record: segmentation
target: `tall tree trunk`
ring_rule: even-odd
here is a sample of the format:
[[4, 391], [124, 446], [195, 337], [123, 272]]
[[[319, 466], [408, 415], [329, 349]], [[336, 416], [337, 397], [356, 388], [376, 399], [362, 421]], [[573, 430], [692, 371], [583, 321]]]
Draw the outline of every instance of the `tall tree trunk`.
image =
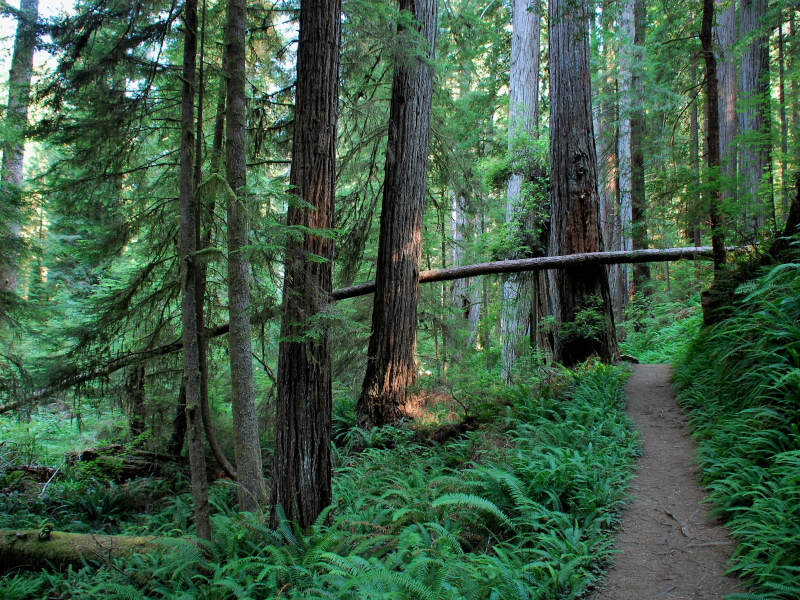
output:
[[3, 226], [6, 230], [3, 234], [9, 238], [8, 255], [1, 258], [3, 263], [0, 267], [0, 291], [16, 292], [17, 283], [17, 270], [16, 247], [20, 230], [19, 215], [20, 190], [23, 178], [24, 141], [28, 112], [33, 59], [36, 42], [36, 26], [38, 18], [38, 0], [21, 0], [13, 55], [9, 80], [9, 95], [5, 129], [8, 137], [2, 144], [3, 158], [0, 168], [0, 192], [3, 203], [10, 209], [11, 217]]
[[716, 47], [719, 85], [719, 139], [721, 166], [720, 173], [721, 197], [723, 203], [733, 203], [737, 195], [736, 182], [738, 153], [736, 140], [737, 130], [737, 90], [738, 84], [735, 45], [737, 40], [736, 19], [736, 0], [716, 0], [717, 7], [725, 9], [719, 16], [714, 32], [714, 36], [718, 43]]
[[197, 249], [196, 230], [196, 202], [193, 183], [195, 127], [194, 115], [197, 39], [197, 0], [185, 0], [183, 13], [184, 25], [184, 48], [182, 82], [180, 166], [180, 271], [184, 378], [186, 390], [186, 404], [188, 443], [197, 537], [207, 540], [211, 539], [207, 480], [205, 463], [201, 408], [201, 378], [199, 362], [197, 317], [196, 303], [197, 299], [195, 269], [199, 267], [193, 256]]
[[[592, 117], [588, 21], [591, 13], [589, 3], [585, 0], [576, 4], [565, 0], [551, 0], [549, 5], [551, 191], [551, 220], [550, 255], [601, 251], [603, 246], [600, 218], [596, 157]], [[618, 354], [606, 268], [597, 266], [558, 271], [553, 274], [554, 314], [557, 331], [554, 343], [554, 359], [563, 364], [574, 364], [596, 353], [604, 360], [609, 361]], [[570, 327], [577, 313], [584, 309], [593, 309], [600, 312], [603, 323], [600, 330], [589, 335]]]
[[366, 429], [396, 422], [405, 416], [405, 388], [415, 380], [415, 360], [418, 288], [423, 210], [426, 184], [433, 76], [433, 67], [420, 57], [421, 53], [432, 58], [434, 49], [437, 19], [437, 0], [400, 0], [400, 8], [412, 14], [425, 49], [414, 48], [414, 40], [418, 35], [398, 26], [398, 52], [393, 79], [382, 210], [380, 226], [376, 281], [366, 375], [357, 408], [359, 426]]
[[[511, 49], [509, 95], [509, 153], [512, 172], [507, 187], [506, 219], [508, 236], [514, 246], [521, 244], [520, 234], [526, 217], [522, 192], [523, 183], [531, 180], [532, 174], [526, 151], [531, 139], [538, 134], [538, 99], [541, 13], [538, 2], [527, 0], [514, 0], [512, 20], [513, 29]], [[511, 384], [511, 373], [521, 351], [523, 337], [530, 326], [530, 296], [531, 274], [509, 276], [504, 280], [501, 325], [501, 378]], [[519, 257], [515, 254], [507, 257], [511, 259]]]
[[740, 40], [751, 38], [751, 42], [744, 47], [741, 59], [739, 111], [739, 129], [741, 136], [739, 159], [740, 200], [745, 203], [749, 234], [755, 238], [774, 212], [771, 178], [765, 178], [771, 168], [770, 152], [769, 85], [769, 50], [768, 35], [752, 35], [764, 27], [768, 0], [740, 0]]
[[714, 0], [704, 0], [702, 23], [700, 37], [702, 52], [706, 65], [706, 123], [707, 165], [711, 174], [711, 181], [709, 187], [709, 209], [715, 274], [719, 273], [726, 260], [726, 251], [721, 224], [720, 206], [721, 202], [721, 192], [719, 179], [716, 173], [720, 166], [720, 135], [718, 89], [716, 58], [713, 47], [712, 27], [714, 22]]
[[[231, 466], [218, 442], [214, 431], [210, 408], [208, 385], [209, 380], [204, 308], [207, 276], [205, 261], [201, 261], [195, 270], [196, 284], [196, 300], [198, 343], [198, 354], [201, 379], [201, 411], [205, 435], [213, 456], [226, 475], [235, 481], [237, 477], [235, 469]], [[208, 187], [202, 188], [202, 132], [204, 101], [204, 61], [206, 5], [204, 0], [202, 30], [200, 46], [200, 63], [198, 77], [198, 105], [197, 112], [198, 132], [196, 138], [194, 184], [197, 197], [196, 202], [195, 229], [197, 248], [200, 252], [211, 244], [211, 227], [207, 227], [203, 233], [203, 196], [210, 199], [208, 210], [209, 222], [213, 223], [215, 204], [216, 178]], [[212, 173], [218, 173], [224, 126], [225, 92], [221, 91], [215, 119], [214, 137], [212, 143], [211, 165]], [[227, 74], [227, 45], [223, 51], [223, 72]]]
[[227, 194], [228, 268], [228, 283], [230, 330], [228, 335], [231, 377], [232, 413], [239, 497], [240, 510], [256, 512], [266, 499], [255, 399], [252, 360], [251, 325], [248, 311], [250, 304], [249, 273], [250, 267], [244, 249], [248, 243], [246, 160], [246, 0], [228, 0], [227, 55], [228, 63], [226, 127], [227, 179], [230, 189]]
[[[633, 73], [635, 57], [634, 46], [635, 33], [634, 0], [627, 0], [622, 4], [620, 18], [619, 61], [619, 129], [618, 146], [619, 168], [619, 227], [620, 243], [619, 250], [628, 251], [632, 249], [632, 172], [633, 168], [632, 159], [632, 115], [635, 91]], [[627, 265], [618, 265], [617, 293], [612, 297], [615, 318], [621, 322], [624, 308], [628, 297], [630, 281]]]
[[789, 206], [788, 191], [788, 127], [786, 113], [785, 84], [785, 54], [783, 30], [783, 14], [781, 13], [778, 31], [779, 73], [779, 108], [781, 132], [781, 199], [784, 216], [788, 215]]
[[701, 208], [700, 185], [699, 127], [698, 118], [698, 112], [699, 90], [696, 89], [698, 85], [697, 80], [697, 54], [693, 52], [691, 58], [691, 80], [692, 92], [694, 96], [692, 103], [690, 120], [691, 136], [690, 158], [693, 170], [694, 178], [694, 190], [692, 204], [690, 208], [691, 230], [691, 236], [695, 246], [700, 246], [701, 242], [700, 221]]
[[[341, 0], [301, 0], [294, 129], [290, 178], [291, 191], [304, 203], [290, 205], [287, 215], [288, 226], [319, 230], [320, 234], [304, 233], [301, 240], [290, 238], [286, 245], [281, 332], [278, 367], [278, 390], [276, 404], [276, 432], [271, 503], [282, 507], [287, 517], [307, 529], [332, 501], [330, 438], [332, 402], [331, 364], [329, 329], [324, 320], [331, 307], [333, 241], [328, 234], [334, 223], [335, 178], [341, 32]], [[279, 512], [273, 509], [271, 519], [273, 527], [279, 523]]]
[[[646, 249], [648, 245], [646, 214], [645, 173], [644, 163], [645, 151], [644, 147], [645, 131], [644, 90], [642, 73], [644, 68], [647, 19], [645, 0], [634, 0], [634, 66], [632, 72], [633, 103], [631, 115], [631, 246], [633, 250]], [[642, 290], [648, 292], [651, 288], [642, 284], [650, 279], [650, 269], [647, 263], [635, 264], [632, 270], [632, 291]]]
[[[477, 225], [476, 221], [470, 219], [467, 214], [465, 197], [454, 190], [451, 193], [451, 218], [450, 222], [451, 234], [451, 262], [454, 267], [464, 264], [466, 239], [468, 235], [473, 235]], [[466, 343], [467, 347], [475, 345], [478, 333], [478, 324], [480, 316], [480, 292], [470, 279], [460, 279], [453, 282], [452, 292], [455, 308], [460, 311], [468, 322], [469, 334]]]

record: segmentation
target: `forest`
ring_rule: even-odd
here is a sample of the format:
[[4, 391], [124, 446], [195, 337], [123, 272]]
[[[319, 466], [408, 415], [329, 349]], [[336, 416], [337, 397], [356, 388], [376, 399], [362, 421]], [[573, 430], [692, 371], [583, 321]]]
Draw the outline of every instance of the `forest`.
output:
[[800, 599], [800, 30], [800, 2], [784, 0], [0, 0], [0, 599], [338, 598], [455, 600], [677, 598]]

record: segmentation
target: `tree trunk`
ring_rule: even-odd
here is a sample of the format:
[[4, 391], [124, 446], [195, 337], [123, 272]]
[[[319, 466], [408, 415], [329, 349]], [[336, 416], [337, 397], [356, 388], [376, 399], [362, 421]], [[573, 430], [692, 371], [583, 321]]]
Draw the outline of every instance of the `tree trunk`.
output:
[[[634, 45], [635, 35], [634, 0], [627, 0], [622, 4], [620, 17], [619, 62], [620, 75], [619, 96], [619, 135], [618, 140], [619, 174], [619, 229], [620, 241], [619, 250], [627, 251], [632, 249], [632, 149], [632, 115], [635, 91], [633, 75], [635, 56]], [[630, 283], [627, 265], [619, 265], [615, 293], [612, 297], [615, 320], [622, 322], [624, 308], [627, 302]]]
[[[382, 211], [381, 215], [374, 301], [366, 372], [362, 392], [356, 408], [359, 426], [366, 429], [400, 421], [405, 415], [405, 388], [415, 380], [415, 360], [418, 292], [418, 281], [421, 253], [423, 208], [425, 195], [433, 81], [433, 67], [419, 55], [433, 57], [437, 19], [437, 0], [400, 0], [400, 9], [409, 12], [416, 21], [415, 27], [420, 33], [408, 32], [398, 25], [398, 45], [392, 89]], [[420, 48], [413, 42], [418, 34], [426, 47]]]
[[[743, 49], [740, 72], [739, 127], [741, 138], [739, 161], [740, 201], [744, 203], [748, 234], [754, 241], [769, 218], [773, 216], [774, 208], [770, 179], [764, 178], [771, 169], [770, 151], [769, 88], [769, 37], [763, 34], [755, 36]], [[768, 0], [740, 0], [740, 39], [747, 39], [763, 27], [767, 11]]]
[[134, 366], [127, 378], [125, 384], [128, 404], [129, 424], [131, 437], [135, 438], [143, 433], [146, 429], [145, 422], [146, 415], [145, 396], [145, 367], [143, 362]]
[[[525, 182], [530, 181], [533, 175], [527, 150], [532, 138], [538, 135], [538, 99], [541, 13], [539, 3], [528, 0], [514, 0], [512, 20], [513, 27], [510, 64], [508, 138], [511, 175], [508, 181], [506, 211], [507, 234], [512, 246], [522, 246], [522, 231], [526, 217], [522, 189]], [[503, 294], [501, 324], [501, 379], [507, 383], [512, 383], [512, 370], [522, 350], [522, 341], [530, 325], [530, 275], [513, 275], [505, 279], [502, 290]], [[513, 252], [507, 258], [512, 259], [520, 257]]]
[[[644, 0], [634, 0], [634, 65], [632, 71], [632, 88], [633, 94], [631, 114], [631, 249], [636, 250], [648, 248], [646, 212], [645, 179], [644, 156], [645, 122], [643, 78], [642, 74], [644, 69], [647, 16]], [[650, 271], [648, 263], [636, 263], [632, 270], [632, 292], [643, 290], [646, 294], [651, 288], [642, 284], [650, 279]]]
[[[598, 189], [597, 168], [592, 116], [588, 22], [591, 13], [588, 2], [573, 3], [562, 0], [551, 0], [549, 5], [551, 191], [551, 224], [550, 255], [599, 252], [603, 249]], [[554, 361], [569, 365], [585, 360], [596, 353], [605, 361], [611, 361], [618, 353], [606, 268], [592, 265], [574, 269], [558, 271], [553, 274], [554, 314], [557, 331], [554, 342]], [[591, 307], [600, 312], [602, 323], [600, 330], [589, 334], [569, 327], [579, 311]]]
[[16, 292], [17, 283], [16, 246], [20, 231], [19, 215], [20, 191], [23, 179], [24, 140], [27, 121], [34, 51], [37, 39], [36, 28], [38, 17], [38, 0], [21, 0], [13, 55], [9, 80], [9, 96], [5, 127], [5, 133], [8, 137], [3, 143], [3, 159], [0, 168], [0, 189], [2, 201], [10, 211], [10, 218], [4, 225], [9, 242], [7, 255], [3, 257], [3, 264], [0, 268], [0, 291]]
[[178, 456], [181, 454], [187, 430], [186, 407], [186, 391], [185, 386], [180, 386], [179, 395], [175, 416], [173, 420], [173, 432], [168, 447], [168, 452], [173, 455]]
[[778, 30], [779, 72], [779, 107], [781, 134], [781, 198], [784, 217], [788, 214], [789, 207], [788, 190], [788, 127], [786, 113], [785, 86], [785, 55], [783, 29], [783, 16], [781, 12]]
[[737, 151], [736, 137], [737, 133], [737, 88], [738, 84], [735, 45], [737, 40], [736, 21], [736, 0], [716, 0], [717, 6], [726, 8], [720, 15], [713, 34], [718, 42], [717, 51], [719, 106], [719, 139], [721, 166], [720, 174], [721, 180], [721, 197], [723, 203], [733, 203], [736, 197]]
[[691, 237], [696, 247], [701, 244], [700, 220], [701, 208], [700, 185], [699, 129], [698, 116], [698, 110], [699, 90], [696, 89], [697, 85], [697, 54], [693, 52], [691, 58], [691, 82], [693, 96], [690, 120], [691, 135], [690, 158], [693, 170], [694, 178], [694, 191], [690, 211]]
[[196, 230], [196, 200], [193, 187], [193, 160], [195, 135], [194, 108], [197, 41], [197, 0], [185, 0], [183, 13], [184, 25], [184, 48], [182, 82], [180, 168], [180, 271], [184, 377], [186, 390], [186, 405], [189, 453], [197, 537], [211, 540], [208, 495], [208, 488], [205, 463], [201, 408], [201, 379], [198, 348], [197, 299], [195, 269], [199, 267], [193, 256], [197, 249]]
[[[328, 234], [334, 223], [335, 175], [341, 33], [341, 0], [301, 0], [294, 127], [290, 180], [291, 190], [304, 204], [289, 205], [286, 224], [296, 227], [301, 226], [324, 234], [304, 233], [301, 240], [290, 238], [286, 248], [276, 414], [276, 433], [271, 504], [282, 508], [288, 518], [294, 520], [304, 529], [313, 524], [323, 509], [332, 502], [330, 440], [332, 392], [329, 328], [324, 319], [329, 311], [332, 282], [333, 241]], [[270, 521], [273, 527], [279, 523], [280, 512], [273, 509]]]
[[[219, 173], [225, 118], [225, 86], [224, 81], [220, 91], [216, 111], [214, 133], [210, 163], [212, 175], [206, 186], [202, 186], [202, 158], [201, 154], [202, 144], [200, 128], [196, 141], [195, 172], [195, 189], [197, 194], [196, 209], [196, 238], [198, 251], [210, 247], [212, 226], [207, 226], [203, 232], [204, 197], [208, 200], [207, 210], [209, 223], [213, 224], [216, 200], [217, 180], [214, 176]], [[202, 260], [195, 272], [197, 280], [196, 289], [196, 305], [198, 324], [198, 352], [201, 377], [201, 411], [205, 435], [215, 460], [231, 480], [237, 480], [237, 473], [225, 456], [215, 436], [210, 408], [208, 388], [208, 364], [204, 309], [207, 274], [207, 266]], [[201, 64], [200, 73], [200, 89], [198, 107], [198, 123], [202, 123], [203, 93], [203, 68]], [[224, 47], [222, 61], [222, 73], [228, 73], [227, 60], [228, 48]], [[203, 41], [205, 36], [205, 6], [203, 28]]]
[[707, 163], [712, 179], [709, 186], [709, 208], [715, 275], [719, 273], [726, 260], [726, 250], [724, 242], [724, 235], [721, 229], [721, 217], [720, 213], [721, 197], [720, 180], [714, 175], [720, 166], [720, 136], [718, 90], [716, 59], [713, 49], [713, 41], [712, 28], [714, 21], [714, 0], [704, 0], [701, 32], [700, 37], [702, 52], [706, 65], [706, 85]]
[[[468, 218], [465, 197], [461, 194], [457, 194], [454, 189], [451, 193], [451, 218], [450, 222], [451, 232], [451, 262], [453, 266], [459, 266], [464, 263], [466, 236], [473, 234], [476, 223]], [[460, 279], [454, 281], [452, 289], [453, 299], [456, 310], [460, 311], [468, 322], [469, 334], [466, 343], [467, 347], [475, 345], [478, 333], [478, 324], [480, 316], [480, 289], [468, 279]]]
[[246, 194], [246, 0], [228, 0], [227, 55], [228, 60], [226, 149], [227, 153], [227, 180], [230, 188], [227, 192], [228, 267], [229, 353], [230, 360], [233, 427], [240, 509], [244, 511], [256, 512], [266, 500], [255, 397], [252, 361], [251, 325], [248, 312], [250, 303], [249, 274], [250, 266], [243, 249], [248, 245], [248, 232]]

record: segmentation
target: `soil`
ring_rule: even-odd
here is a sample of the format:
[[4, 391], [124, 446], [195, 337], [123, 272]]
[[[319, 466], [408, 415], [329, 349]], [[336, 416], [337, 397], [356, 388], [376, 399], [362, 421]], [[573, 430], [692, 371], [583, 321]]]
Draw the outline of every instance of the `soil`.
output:
[[638, 473], [632, 484], [631, 495], [634, 501], [623, 512], [622, 528], [616, 542], [617, 560], [597, 592], [590, 596], [589, 600], [673, 600], [695, 598], [722, 599], [727, 595], [744, 589], [737, 578], [725, 576], [726, 566], [735, 545], [718, 519], [708, 519], [709, 503], [702, 503], [706, 495], [697, 482], [698, 470], [694, 463], [695, 446], [690, 437], [687, 421], [682, 415], [670, 390], [668, 365], [634, 365], [634, 372], [627, 385], [628, 410], [642, 436], [642, 457], [638, 463]]

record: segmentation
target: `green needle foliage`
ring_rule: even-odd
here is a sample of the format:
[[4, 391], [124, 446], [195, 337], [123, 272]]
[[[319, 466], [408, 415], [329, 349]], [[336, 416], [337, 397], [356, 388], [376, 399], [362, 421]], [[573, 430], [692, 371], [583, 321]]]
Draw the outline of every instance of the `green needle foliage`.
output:
[[700, 332], [679, 359], [676, 374], [679, 401], [690, 410], [691, 425], [699, 445], [698, 459], [717, 514], [727, 520], [732, 533], [739, 541], [732, 563], [732, 570], [748, 577], [758, 594], [737, 594], [731, 598], [797, 599], [800, 595], [800, 388], [800, 264], [796, 262], [775, 267], [739, 288], [733, 316], [713, 327]]
[[[625, 410], [623, 389], [627, 374], [623, 368], [594, 365], [575, 373], [564, 371], [546, 385], [511, 388], [497, 401], [492, 419], [478, 430], [441, 446], [422, 441], [412, 429], [386, 429], [383, 444], [354, 455], [348, 448], [362, 440], [355, 429], [335, 451], [334, 503], [306, 533], [284, 520], [276, 531], [266, 527], [264, 517], [233, 512], [229, 499], [234, 495], [229, 487], [211, 487], [217, 513], [213, 520], [214, 542], [199, 547], [186, 538], [163, 538], [165, 552], [131, 557], [108, 565], [91, 562], [76, 572], [8, 577], [0, 582], [0, 597], [42, 598], [42, 590], [49, 590], [48, 598], [209, 598], [213, 599], [312, 598], [471, 600], [577, 598], [585, 593], [610, 557], [612, 538], [639, 443]], [[163, 523], [135, 529], [177, 536], [175, 513], [192, 514], [181, 495], [162, 513]]]

